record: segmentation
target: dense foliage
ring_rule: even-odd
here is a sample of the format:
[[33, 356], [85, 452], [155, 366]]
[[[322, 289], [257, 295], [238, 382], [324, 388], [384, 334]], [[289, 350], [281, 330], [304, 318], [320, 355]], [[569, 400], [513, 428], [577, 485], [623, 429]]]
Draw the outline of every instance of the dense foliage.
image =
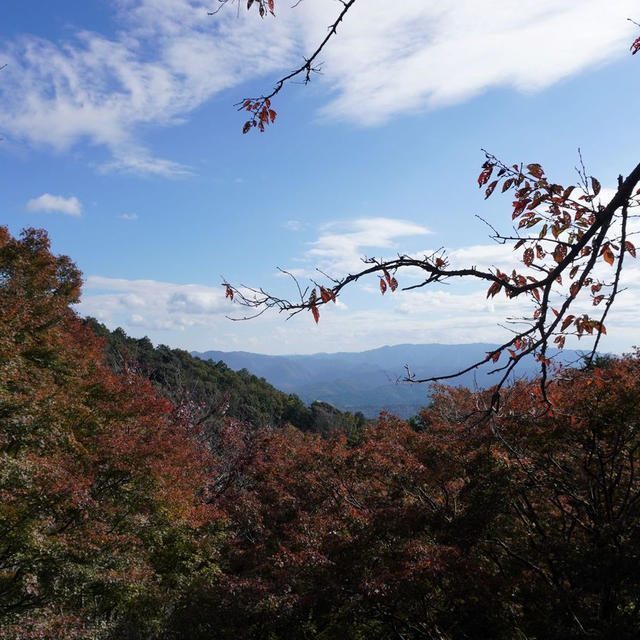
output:
[[232, 418], [256, 427], [293, 425], [302, 430], [321, 432], [337, 429], [356, 432], [364, 425], [364, 416], [339, 411], [327, 403], [316, 401], [309, 408], [294, 394], [283, 393], [245, 369], [235, 372], [222, 361], [216, 363], [197, 358], [183, 350], [170, 348], [164, 345], [154, 347], [148, 338], [137, 339], [130, 337], [120, 328], [112, 332], [90, 317], [86, 322], [94, 332], [105, 340], [107, 361], [114, 372], [134, 371], [150, 380], [156, 390], [177, 406], [181, 406], [188, 410], [193, 419], [203, 425], [208, 434], [215, 435], [225, 418]]
[[637, 597], [640, 592], [640, 481], [637, 470], [640, 441], [640, 358], [610, 361], [608, 368], [559, 373], [549, 393], [554, 409], [540, 411], [540, 385], [522, 383], [508, 389], [500, 415], [479, 424], [474, 416], [491, 402], [491, 392], [475, 394], [463, 389], [440, 389], [431, 408], [422, 413], [419, 432], [391, 416], [382, 416], [377, 425], [368, 428], [360, 445], [351, 447], [339, 433], [328, 439], [291, 430], [258, 434], [249, 443], [228, 432], [223, 457], [238, 462], [217, 493], [216, 504], [227, 515], [229, 538], [220, 575], [214, 584], [191, 596], [173, 620], [187, 638], [265, 638], [636, 638], [640, 632], [640, 614]]
[[113, 375], [104, 363], [101, 343], [68, 307], [79, 298], [80, 275], [68, 258], [51, 256], [46, 233], [27, 229], [20, 240], [12, 239], [5, 228], [0, 228], [0, 638], [96, 637], [97, 631], [112, 631], [120, 638], [128, 637], [126, 628], [151, 631], [161, 623], [181, 589], [200, 574], [206, 575], [215, 569], [215, 555], [198, 556], [216, 536], [216, 521], [201, 494], [207, 483], [210, 455], [192, 424], [178, 416], [167, 401], [158, 397], [146, 380], [134, 375]]
[[[603, 359], [583, 370], [559, 370], [546, 390], [551, 407], [541, 402], [541, 385], [522, 382], [504, 390], [501, 405], [487, 417], [493, 391], [438, 388], [431, 406], [409, 424], [388, 414], [354, 432], [335, 428], [317, 434], [281, 424], [247, 423], [218, 411], [214, 432], [207, 432], [196, 382], [218, 398], [236, 384], [233, 372], [183, 353], [104, 331], [111, 368], [105, 361], [105, 342], [68, 307], [78, 299], [81, 277], [68, 258], [51, 255], [46, 233], [29, 229], [17, 240], [0, 228], [0, 636], [1, 640], [70, 638], [159, 640], [344, 638], [349, 639], [448, 639], [637, 638], [640, 634], [640, 403], [640, 355]], [[254, 402], [266, 417], [272, 405]]]

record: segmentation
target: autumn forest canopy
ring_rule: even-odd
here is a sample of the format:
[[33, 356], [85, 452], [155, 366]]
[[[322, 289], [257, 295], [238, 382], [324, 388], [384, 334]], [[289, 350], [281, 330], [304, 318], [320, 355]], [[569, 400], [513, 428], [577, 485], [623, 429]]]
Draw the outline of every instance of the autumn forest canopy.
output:
[[[189, 260], [203, 266], [202, 252], [163, 252], [160, 265], [177, 273], [175, 282], [151, 280], [152, 264], [136, 280], [122, 277], [139, 256], [122, 248], [112, 277], [83, 275], [74, 256], [58, 250], [61, 227], [0, 225], [0, 640], [500, 640], [635, 639], [640, 637], [640, 350], [609, 355], [602, 347], [615, 327], [637, 332], [633, 293], [640, 198], [640, 164], [616, 167], [616, 184], [602, 184], [579, 151], [573, 180], [535, 158], [513, 163], [485, 150], [471, 184], [480, 198], [507, 212], [504, 226], [479, 216], [493, 244], [395, 253], [396, 239], [436, 235], [423, 224], [381, 217], [357, 218], [345, 232], [334, 220], [324, 224], [295, 269], [282, 268], [266, 283], [244, 283], [256, 251], [279, 249], [288, 243], [269, 226], [239, 237], [258, 217], [241, 221], [231, 240], [221, 232], [207, 242], [226, 270], [216, 287], [185, 284]], [[233, 56], [262, 28], [250, 60], [260, 78], [287, 63], [272, 88], [238, 98], [234, 144], [267, 145], [291, 116], [285, 97], [294, 84], [315, 82], [324, 72], [323, 61], [346, 29], [356, 61], [372, 36], [378, 52], [377, 12], [354, 0], [340, 0], [323, 35], [303, 57], [291, 65], [292, 23], [275, 0], [219, 0], [197, 19], [220, 20], [213, 42], [193, 16], [204, 7], [190, 0], [169, 20], [159, 7], [131, 3], [121, 31], [106, 37], [87, 30], [59, 47], [35, 36], [0, 52], [0, 85], [5, 57], [10, 100], [0, 88], [0, 123], [20, 139], [66, 151], [79, 135], [113, 156], [96, 173], [125, 172], [191, 180], [200, 198], [203, 180], [183, 164], [152, 156], [126, 126], [153, 123], [178, 127], [216, 92], [249, 87]], [[466, 304], [460, 326], [473, 333], [486, 316], [501, 315], [501, 342], [445, 374], [420, 377], [408, 365], [404, 382], [430, 389], [423, 408], [408, 420], [385, 410], [374, 418], [281, 391], [260, 377], [152, 340], [142, 331], [189, 331], [219, 313], [226, 326], [254, 326], [275, 315], [280, 323], [259, 339], [276, 344], [294, 323], [306, 322], [305, 339], [312, 343], [321, 328], [348, 327], [355, 342], [362, 323], [388, 336], [387, 316], [369, 317], [358, 296], [383, 301], [423, 330], [439, 306]], [[395, 114], [388, 90], [401, 102], [408, 69], [425, 74], [432, 50], [411, 41], [409, 61], [389, 42], [404, 71], [385, 76], [385, 57], [369, 59], [380, 68], [375, 91], [363, 69], [356, 113], [371, 126]], [[282, 158], [270, 149], [239, 154], [247, 174], [232, 181], [266, 210], [273, 195], [261, 181]], [[80, 224], [92, 204], [47, 192], [26, 202], [26, 212], [68, 216]], [[483, 87], [452, 88], [444, 78], [433, 78], [401, 107], [413, 114], [429, 92], [429, 108], [467, 97]], [[142, 252], [169, 228], [176, 246], [188, 225], [160, 219], [130, 246]], [[352, 89], [329, 73], [336, 99], [323, 111], [354, 109]], [[439, 48], [437, 27], [454, 18], [408, 3], [414, 20], [426, 18]], [[220, 190], [237, 150], [217, 159], [212, 183]], [[164, 182], [146, 184], [155, 207], [172, 198]], [[491, 376], [491, 387], [455, 385], [482, 372]], [[216, 63], [202, 76], [197, 56], [211, 49]], [[581, 357], [569, 363], [557, 354], [582, 345]], [[625, 41], [627, 58], [640, 52], [640, 37]], [[81, 74], [102, 64], [111, 71], [88, 80]], [[300, 233], [311, 223], [289, 218], [288, 231]], [[137, 212], [119, 213], [118, 224], [137, 224]], [[127, 233], [109, 231], [107, 243], [129, 242]], [[355, 36], [348, 25], [355, 15], [367, 28]], [[389, 29], [399, 37], [404, 22], [393, 14]], [[535, 363], [535, 377], [518, 376], [525, 362]], [[44, 51], [52, 70], [31, 67]], [[15, 100], [23, 102], [25, 118], [39, 114], [26, 129]], [[476, 263], [477, 255], [497, 258], [489, 268]], [[385, 249], [388, 257], [365, 255], [363, 248]], [[456, 164], [456, 190], [468, 170]], [[380, 181], [367, 177], [373, 202]], [[458, 206], [459, 193], [450, 189], [446, 203]], [[215, 340], [235, 345], [227, 328]], [[118, 183], [123, 194], [137, 190], [127, 180]], [[353, 142], [345, 131], [344, 165]], [[448, 153], [444, 147], [430, 151], [437, 161]], [[526, 156], [526, 136], [513, 130]], [[126, 330], [114, 322], [127, 310]], [[314, 207], [310, 167], [304, 168]], [[194, 243], [207, 233], [190, 228]], [[619, 44], [615, 28], [604, 42]], [[297, 170], [311, 160], [296, 155]], [[163, 52], [158, 65], [151, 42]], [[154, 103], [151, 86], [165, 97]], [[164, 304], [165, 318], [152, 316]]]
[[637, 469], [640, 440], [640, 355], [603, 359], [598, 367], [558, 370], [546, 391], [550, 405], [545, 405], [538, 382], [520, 382], [503, 389], [500, 410], [481, 420], [492, 403], [491, 393], [439, 386], [429, 407], [410, 423], [385, 414], [368, 424], [349, 415], [330, 415], [316, 428], [308, 408], [260, 381], [164, 347], [158, 348], [81, 318], [69, 307], [80, 296], [81, 276], [69, 258], [52, 255], [46, 233], [29, 229], [15, 239], [3, 228], [0, 235], [1, 505], [0, 638], [16, 638], [504, 638], [637, 637], [640, 621], [638, 606], [640, 479]]

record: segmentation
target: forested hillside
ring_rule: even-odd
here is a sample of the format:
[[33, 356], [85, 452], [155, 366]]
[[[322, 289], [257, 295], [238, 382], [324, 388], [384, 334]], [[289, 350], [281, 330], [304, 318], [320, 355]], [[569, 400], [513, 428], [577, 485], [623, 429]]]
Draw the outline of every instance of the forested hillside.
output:
[[115, 373], [136, 373], [150, 380], [156, 390], [177, 406], [187, 407], [196, 422], [203, 425], [208, 432], [215, 433], [224, 417], [243, 421], [255, 428], [270, 426], [279, 427], [289, 424], [305, 431], [327, 432], [332, 429], [340, 429], [352, 432], [361, 428], [364, 423], [363, 415], [341, 412], [325, 402], [314, 402], [308, 407], [296, 395], [281, 392], [261, 378], [251, 374], [246, 370], [234, 371], [221, 361], [202, 360], [183, 350], [170, 348], [164, 345], [154, 347], [148, 338], [137, 339], [130, 337], [121, 329], [111, 331], [94, 319], [88, 318], [85, 323], [105, 342], [106, 360]]

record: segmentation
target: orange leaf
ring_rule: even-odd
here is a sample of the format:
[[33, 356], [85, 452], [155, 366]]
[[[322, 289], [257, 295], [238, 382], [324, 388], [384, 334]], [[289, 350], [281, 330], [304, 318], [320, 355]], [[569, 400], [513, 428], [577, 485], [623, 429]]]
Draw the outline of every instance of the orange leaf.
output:
[[229, 285], [225, 285], [226, 289], [225, 294], [225, 298], [230, 298], [233, 302], [234, 295], [233, 291]]
[[395, 277], [392, 277], [389, 285], [393, 293], [396, 289], [397, 289], [398, 285], [397, 281]]
[[383, 278], [380, 278], [380, 289], [383, 296], [387, 289], [387, 286]]
[[312, 312], [313, 317], [316, 323], [316, 325], [319, 321], [319, 312], [316, 306], [314, 305], [313, 304], [310, 308]]
[[609, 265], [613, 265], [615, 257], [608, 244], [603, 249], [601, 253], [601, 255], [604, 259]]

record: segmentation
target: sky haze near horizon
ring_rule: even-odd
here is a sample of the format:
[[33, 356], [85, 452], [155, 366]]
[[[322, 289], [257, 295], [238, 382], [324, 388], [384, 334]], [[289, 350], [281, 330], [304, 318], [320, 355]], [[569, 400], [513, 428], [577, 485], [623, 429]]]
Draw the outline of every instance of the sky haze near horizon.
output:
[[[383, 0], [359, 0], [322, 56], [322, 71], [308, 86], [288, 85], [273, 103], [279, 118], [265, 133], [240, 134], [244, 119], [233, 105], [245, 97], [263, 93], [318, 43], [341, 6], [333, 0], [305, 0], [295, 8], [278, 1], [276, 19], [228, 6], [213, 17], [206, 14], [216, 5], [195, 0], [110, 0], [25, 3], [9, 0], [0, 35], [0, 149], [5, 198], [3, 223], [15, 234], [28, 225], [49, 230], [54, 252], [69, 254], [85, 274], [85, 288], [78, 311], [155, 343], [197, 350], [243, 350], [274, 354], [365, 350], [386, 344], [498, 342], [507, 334], [498, 324], [527, 310], [523, 301], [486, 300], [485, 289], [457, 283], [381, 297], [375, 278], [347, 291], [334, 308], [323, 308], [317, 327], [308, 313], [290, 319], [271, 314], [249, 322], [231, 322], [225, 316], [242, 314], [225, 300], [222, 279], [293, 296], [295, 288], [277, 266], [303, 278], [317, 276], [316, 267], [336, 277], [358, 268], [362, 256], [391, 257], [399, 252], [419, 254], [446, 246], [454, 263], [513, 268], [516, 255], [489, 240], [489, 229], [475, 215], [506, 231], [511, 226], [510, 198], [496, 195], [486, 203], [476, 183], [485, 148], [507, 162], [540, 162], [557, 183], [574, 182], [579, 147], [588, 168], [609, 190], [638, 163], [638, 64], [628, 51], [639, 30], [628, 18], [640, 19], [636, 2], [625, 0], [424, 1], [406, 0], [392, 12]], [[622, 353], [640, 341], [640, 268], [632, 262], [625, 269], [626, 288], [613, 308], [603, 349]], [[567, 347], [588, 347], [587, 343], [567, 342]]]

